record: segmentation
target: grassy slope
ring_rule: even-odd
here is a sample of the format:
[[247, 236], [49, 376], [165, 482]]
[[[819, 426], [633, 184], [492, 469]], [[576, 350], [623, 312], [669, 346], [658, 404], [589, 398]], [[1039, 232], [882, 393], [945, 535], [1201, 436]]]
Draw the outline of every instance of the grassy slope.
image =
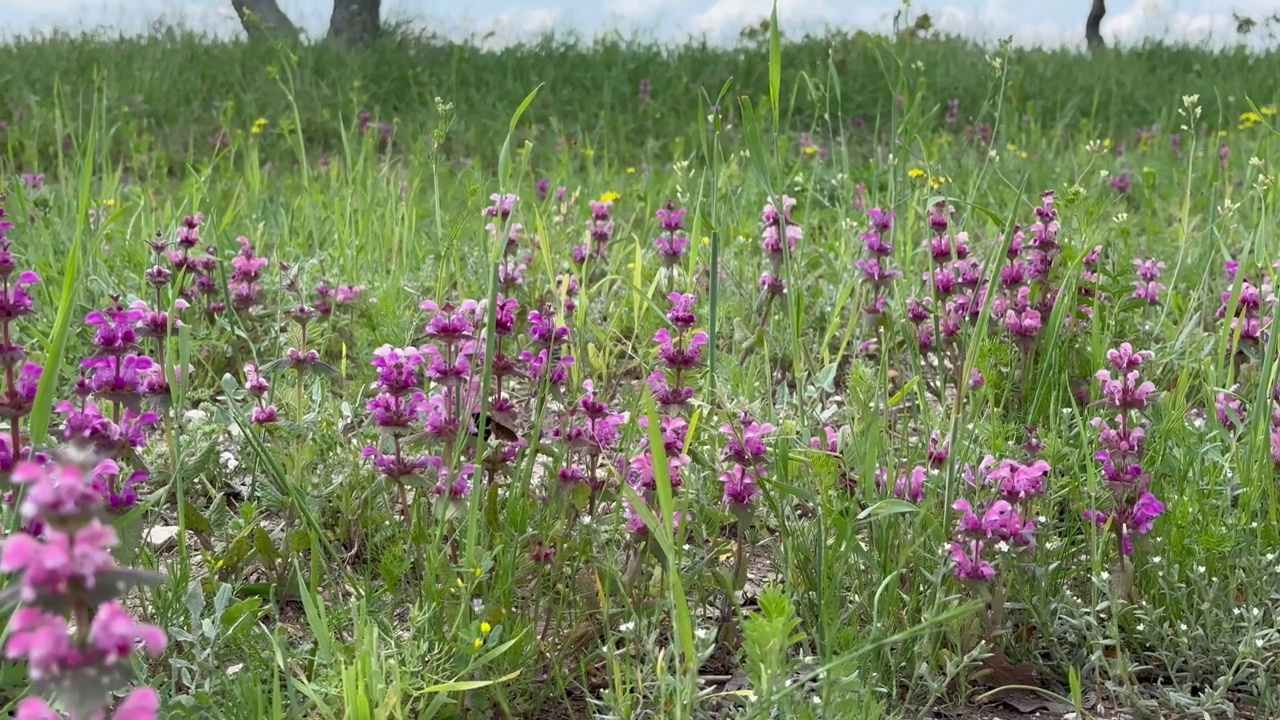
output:
[[[211, 420], [184, 428], [171, 446], [150, 449], [159, 488], [173, 469], [193, 505], [180, 516], [170, 495], [147, 521], [197, 524], [194, 511], [208, 517], [216, 551], [204, 555], [194, 543], [154, 559], [173, 581], [158, 591], [149, 618], [168, 628], [188, 628], [150, 675], [164, 697], [227, 710], [224, 717], [343, 717], [363, 700], [419, 718], [441, 680], [520, 676], [469, 695], [478, 713], [521, 718], [583, 704], [575, 686], [594, 683], [608, 712], [674, 715], [690, 701], [672, 661], [666, 582], [628, 583], [628, 545], [614, 514], [567, 528], [565, 505], [535, 497], [531, 465], [520, 466], [501, 507], [448, 525], [422, 511], [413, 525], [397, 519], [358, 450], [373, 434], [361, 424], [372, 349], [416, 338], [424, 320], [417, 303], [486, 295], [484, 199], [499, 189], [494, 168], [512, 110], [539, 81], [548, 83], [517, 129], [509, 189], [523, 196], [516, 219], [543, 239], [516, 294], [525, 310], [541, 306], [583, 234], [587, 199], [617, 191], [615, 250], [572, 321], [575, 383], [591, 377], [614, 407], [642, 414], [633, 371], [653, 369], [650, 338], [663, 319], [619, 279], [633, 280], [661, 306], [652, 214], [671, 199], [689, 207], [695, 247], [673, 289], [697, 292], [705, 320], [709, 228], [719, 229], [721, 265], [718, 393], [700, 379], [697, 394], [709, 404], [695, 446], [714, 463], [718, 426], [744, 409], [777, 423], [776, 456], [821, 432], [813, 401], [855, 432], [843, 459], [865, 481], [848, 494], [832, 461], [777, 462], [775, 472], [817, 506], [820, 525], [773, 484], [752, 534], [757, 566], [781, 577], [806, 635], [804, 667], [844, 658], [957, 606], [965, 596], [938, 550], [950, 535], [958, 468], [987, 454], [1017, 458], [1033, 424], [1055, 469], [1036, 568], [1010, 571], [1011, 658], [1034, 663], [1057, 689], [1078, 669], [1088, 688], [1168, 717], [1178, 707], [1216, 712], [1243, 692], [1275, 716], [1274, 582], [1277, 502], [1262, 409], [1243, 434], [1194, 430], [1183, 418], [1239, 379], [1241, 398], [1265, 397], [1270, 364], [1252, 363], [1237, 377], [1217, 353], [1226, 331], [1211, 318], [1224, 284], [1217, 270], [1226, 256], [1280, 257], [1270, 213], [1275, 191], [1255, 191], [1251, 155], [1273, 169], [1280, 158], [1266, 128], [1237, 129], [1246, 96], [1263, 106], [1280, 97], [1280, 58], [1157, 46], [1091, 59], [1067, 53], [1012, 52], [997, 73], [982, 50], [957, 41], [893, 42], [860, 37], [783, 46], [783, 125], [748, 158], [744, 117], [734, 101], [721, 152], [704, 150], [698, 87], [713, 95], [728, 77], [761, 108], [769, 95], [767, 48], [531, 47], [496, 54], [396, 40], [355, 61], [324, 48], [304, 48], [287, 74], [277, 51], [169, 35], [137, 41], [52, 40], [2, 49], [0, 80], [0, 100], [26, 114], [9, 125], [0, 169], [21, 257], [41, 273], [35, 320], [19, 327], [39, 360], [66, 269], [67, 237], [87, 233], [75, 320], [116, 292], [144, 294], [145, 238], [197, 209], [207, 213], [206, 239], [227, 259], [245, 234], [271, 259], [301, 264], [307, 282], [364, 282], [379, 302], [357, 311], [346, 335], [322, 331], [312, 338], [341, 376], [304, 385], [279, 375], [273, 401], [300, 429], [274, 429], [262, 454], [225, 430], [240, 407], [211, 402], [221, 376], [252, 357], [267, 362], [301, 339], [270, 313], [239, 339], [235, 323], [192, 320], [193, 394]], [[971, 345], [988, 384], [955, 416], [905, 379], [924, 373], [911, 328], [900, 321], [883, 336], [885, 365], [849, 362], [856, 343], [876, 335], [858, 320], [870, 292], [852, 269], [866, 217], [855, 209], [855, 181], [868, 187], [866, 203], [898, 212], [895, 263], [906, 275], [891, 303], [897, 318], [931, 261], [919, 248], [927, 200], [938, 190], [955, 197], [976, 254], [994, 264], [1005, 221], [1032, 223], [1041, 188], [1059, 189], [1068, 267], [1103, 245], [1102, 284], [1115, 299], [1128, 295], [1135, 256], [1167, 260], [1165, 307], [1100, 302], [1089, 334], [1046, 344], [1027, 365], [995, 327]], [[1085, 382], [1122, 339], [1158, 352], [1148, 372], [1169, 396], [1150, 412], [1149, 467], [1170, 510], [1144, 545], [1135, 580], [1144, 604], [1107, 611], [1112, 542], [1077, 519], [1099, 497], [1094, 430], [1076, 418], [1101, 412], [1072, 402], [1068, 379]], [[781, 701], [789, 717], [883, 717], [887, 709], [952, 699], [973, 680], [975, 619], [859, 655], [804, 689], [824, 705]], [[686, 470], [691, 539], [682, 577], [699, 625], [710, 627], [724, 598], [711, 571], [727, 572], [733, 519], [720, 505], [719, 468], [698, 463]], [[343, 562], [307, 567], [320, 553], [297, 553], [323, 614], [275, 601], [259, 560], [234, 557], [262, 527], [280, 542], [283, 518], [297, 518], [291, 487], [324, 528], [287, 527], [338, 546]], [[801, 200], [796, 214], [806, 230], [791, 275], [797, 305], [762, 321], [756, 288], [761, 175]], [[932, 477], [924, 511], [867, 521], [856, 514], [878, 499], [872, 468], [922, 463], [927, 429], [958, 431], [950, 474]], [[398, 126], [392, 160], [350, 129], [362, 108]], [[1182, 96], [1197, 93], [1205, 113], [1176, 156], [1163, 135], [1178, 131]], [[832, 381], [801, 402], [784, 392], [797, 354], [807, 377]], [[217, 631], [205, 637], [188, 613], [212, 617], [221, 579], [232, 599]], [[534, 538], [559, 544], [562, 576], [529, 561]], [[543, 174], [568, 187], [570, 203], [536, 202], [533, 181]], [[995, 156], [965, 137], [969, 122], [996, 125]], [[32, 194], [17, 190], [18, 170], [48, 172], [49, 188]], [[207, 602], [196, 610], [188, 578], [215, 575], [221, 559], [236, 570], [197, 586]], [[601, 624], [626, 651], [605, 654], [588, 632]], [[232, 130], [228, 149], [213, 161], [209, 137], [222, 126]], [[802, 130], [832, 155], [823, 163], [798, 146]], [[230, 508], [219, 491], [236, 484], [250, 501]], [[616, 615], [606, 622], [596, 606], [596, 578]], [[944, 127], [945, 103], [961, 100], [959, 125]], [[88, 333], [76, 325], [71, 357], [88, 352]], [[1122, 196], [1107, 181], [1128, 170], [1134, 187]], [[638, 106], [639, 79], [653, 81], [653, 104]], [[795, 672], [794, 658], [770, 666], [776, 681]], [[899, 392], [893, 414], [866, 411]], [[1149, 693], [1152, 678], [1172, 679], [1175, 689]], [[748, 643], [754, 673], [769, 655]], [[297, 168], [299, 118], [308, 171]], [[85, 198], [74, 187], [85, 169], [93, 176]], [[1156, 124], [1163, 134], [1142, 142], [1136, 132]], [[89, 233], [88, 209], [109, 218]], [[747, 358], [739, 351], [757, 336], [765, 343]], [[545, 616], [557, 629], [540, 643]]]

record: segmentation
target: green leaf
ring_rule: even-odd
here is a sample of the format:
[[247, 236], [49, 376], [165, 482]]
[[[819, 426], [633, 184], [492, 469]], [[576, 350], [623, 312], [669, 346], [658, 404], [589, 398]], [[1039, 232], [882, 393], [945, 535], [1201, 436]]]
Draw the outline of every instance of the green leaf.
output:
[[894, 515], [915, 513], [921, 510], [918, 506], [903, 500], [889, 498], [882, 500], [865, 509], [856, 516], [855, 521], [868, 521]]
[[46, 443], [54, 395], [58, 386], [60, 372], [65, 362], [68, 332], [80, 278], [81, 240], [77, 232], [66, 260], [66, 271], [53, 330], [49, 340], [47, 358], [28, 423], [28, 430], [32, 447], [40, 447]]
[[745, 130], [745, 137], [749, 153], [749, 158], [753, 173], [765, 191], [770, 202], [774, 202], [774, 196], [769, 179], [766, 157], [758, 120], [751, 101], [749, 97], [744, 96], [739, 99], [743, 114], [743, 126]]
[[780, 127], [780, 101], [781, 65], [780, 31], [778, 21], [778, 10], [776, 0], [772, 8], [770, 24], [769, 49], [769, 86], [773, 120], [773, 127], [776, 132]]
[[509, 130], [501, 148], [498, 161], [498, 176], [500, 189], [506, 187], [510, 172], [510, 164], [511, 144], [516, 128], [521, 117], [534, 100], [545, 83], [540, 83], [526, 97], [518, 107], [509, 122]]

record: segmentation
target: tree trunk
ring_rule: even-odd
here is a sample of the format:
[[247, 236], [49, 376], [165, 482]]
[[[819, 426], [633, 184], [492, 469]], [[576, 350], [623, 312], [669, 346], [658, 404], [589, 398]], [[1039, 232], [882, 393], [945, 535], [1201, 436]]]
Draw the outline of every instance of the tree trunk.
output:
[[376, 36], [380, 28], [380, 10], [381, 0], [334, 0], [333, 9], [328, 32], [327, 39], [348, 47], [367, 47]]
[[232, 5], [251, 40], [273, 37], [298, 37], [298, 31], [296, 27], [281, 9], [275, 0], [232, 0]]
[[1105, 42], [1100, 32], [1100, 24], [1106, 12], [1105, 4], [1105, 0], [1092, 0], [1092, 5], [1086, 23], [1086, 38], [1088, 46], [1091, 50], [1098, 50], [1105, 49]]

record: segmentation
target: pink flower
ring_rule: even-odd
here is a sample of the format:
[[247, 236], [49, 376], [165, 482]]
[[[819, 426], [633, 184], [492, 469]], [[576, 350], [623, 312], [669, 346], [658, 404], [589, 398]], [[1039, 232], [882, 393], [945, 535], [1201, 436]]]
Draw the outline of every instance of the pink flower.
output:
[[967, 542], [952, 542], [950, 546], [951, 556], [956, 565], [955, 574], [960, 580], [972, 582], [988, 582], [995, 578], [995, 571], [993, 566], [981, 557], [983, 543], [979, 540], [972, 540]]
[[915, 466], [908, 475], [901, 476], [896, 480], [893, 492], [894, 497], [918, 504], [923, 501], [925, 492], [925, 484], [927, 480], [927, 470], [922, 466]]
[[102, 654], [103, 662], [109, 665], [128, 657], [137, 642], [148, 655], [156, 657], [163, 653], [166, 643], [165, 633], [156, 626], [137, 623], [125, 609], [115, 602], [108, 602], [99, 606], [89, 631], [89, 640], [93, 647]]
[[12, 483], [30, 485], [20, 509], [22, 517], [29, 521], [39, 518], [52, 519], [67, 516], [75, 516], [90, 512], [101, 504], [101, 496], [93, 488], [91, 478], [75, 465], [61, 466], [51, 463], [44, 465], [26, 461], [16, 465], [11, 479]]
[[1041, 494], [1045, 491], [1045, 477], [1052, 468], [1045, 460], [1038, 460], [1029, 465], [1024, 465], [1012, 460], [1004, 460], [996, 467], [988, 472], [986, 476], [988, 482], [997, 484], [1001, 495], [1008, 501], [1022, 501]]
[[113, 720], [155, 720], [159, 717], [160, 701], [158, 695], [152, 688], [140, 687], [131, 692], [116, 708]]
[[10, 621], [9, 628], [10, 634], [5, 647], [6, 657], [12, 660], [28, 660], [31, 678], [38, 680], [55, 673], [72, 651], [71, 640], [65, 618], [33, 607], [25, 607], [16, 611]]

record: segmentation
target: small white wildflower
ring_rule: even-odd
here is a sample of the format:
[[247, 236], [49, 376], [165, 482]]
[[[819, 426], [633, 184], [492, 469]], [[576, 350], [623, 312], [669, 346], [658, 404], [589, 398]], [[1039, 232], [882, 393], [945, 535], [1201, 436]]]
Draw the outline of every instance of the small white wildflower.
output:
[[621, 624], [618, 629], [620, 633], [628, 633], [635, 629], [635, 623], [632, 621], [628, 621]]
[[1128, 219], [1128, 213], [1122, 212], [1117, 214], [1113, 218], [1113, 222], [1119, 225], [1123, 225]]
[[1185, 632], [1188, 630], [1188, 626], [1184, 623], [1179, 623], [1179, 627], [1180, 631]]
[[1248, 162], [1249, 166], [1256, 169], [1261, 169], [1264, 165], [1264, 161], [1257, 156], [1251, 156]]
[[696, 637], [700, 640], [704, 640], [708, 638], [712, 633], [710, 629], [701, 627], [697, 627], [694, 631]]
[[1197, 565], [1196, 572], [1197, 574], [1201, 575], [1205, 574], [1206, 570], [1206, 567], [1202, 565], [1198, 566]]
[[1007, 542], [1002, 540], [996, 543], [995, 548], [1000, 553], [1004, 553], [1009, 552], [1010, 546]]
[[190, 409], [185, 412], [183, 416], [186, 421], [191, 424], [198, 424], [202, 423], [208, 419], [208, 414], [202, 410], [196, 409]]
[[1140, 623], [1136, 625], [1136, 630], [1139, 632], [1144, 632], [1146, 628], [1145, 629], [1145, 624], [1141, 623]]
[[219, 455], [220, 465], [229, 472], [234, 472], [239, 464], [237, 456], [233, 453], [229, 451], [224, 451]]

